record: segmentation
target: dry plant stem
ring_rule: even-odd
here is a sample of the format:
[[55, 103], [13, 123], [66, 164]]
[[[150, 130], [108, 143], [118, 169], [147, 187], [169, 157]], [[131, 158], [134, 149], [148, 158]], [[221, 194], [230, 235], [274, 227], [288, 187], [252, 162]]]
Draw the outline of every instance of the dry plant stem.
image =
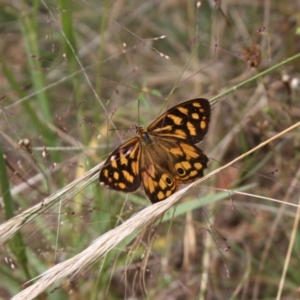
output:
[[[27, 179], [23, 182], [11, 188], [10, 191], [11, 195], [14, 196], [22, 192], [25, 192], [23, 191], [29, 188], [27, 187], [33, 186], [38, 183], [44, 180], [45, 178], [45, 174], [41, 173], [39, 173]], [[47, 173], [46, 172], [46, 176], [49, 176], [54, 173], [59, 171], [63, 166], [62, 164], [57, 164], [54, 169], [49, 169]], [[74, 155], [76, 156], [72, 157], [64, 162], [64, 166], [67, 163], [77, 163], [81, 156], [82, 155]], [[0, 197], [0, 205], [3, 205], [3, 199], [4, 198]], [[76, 150], [80, 148], [76, 147], [76, 149], [74, 148], [70, 149], [72, 150]], [[91, 149], [91, 151], [95, 151], [95, 149]], [[67, 149], [65, 146], [63, 150]], [[38, 150], [37, 148], [34, 148], [34, 150]], [[48, 147], [47, 150], [51, 150]], [[55, 149], [51, 149], [53, 150], [57, 150], [57, 148]], [[89, 152], [85, 152], [86, 155]], [[41, 149], [38, 149], [42, 151], [42, 147]]]
[[261, 78], [265, 75], [286, 64], [296, 59], [300, 58], [300, 53], [297, 54], [287, 59], [282, 61], [282, 62], [275, 65], [264, 71], [263, 71], [256, 75], [246, 80], [241, 83], [236, 85], [224, 92], [210, 99], [212, 105], [216, 100], [227, 95], [233, 92], [239, 88], [257, 79]]
[[[251, 252], [249, 248], [246, 244], [244, 244], [246, 256], [246, 263], [247, 261], [246, 269], [242, 277], [239, 281], [234, 291], [231, 295], [230, 300], [239, 299], [247, 299], [246, 295], [249, 288], [250, 283], [250, 279], [252, 260], [252, 255], [250, 254]], [[241, 293], [242, 291], [242, 295]]]
[[[233, 194], [242, 195], [254, 198], [271, 201], [281, 203], [279, 204], [289, 205], [289, 206], [298, 208], [300, 206], [297, 204], [290, 203], [286, 202], [283, 202], [286, 200], [280, 200], [272, 198], [261, 196], [253, 194], [237, 191], [230, 191], [232, 195]], [[243, 206], [247, 206], [247, 203], [240, 202], [238, 203], [243, 203]], [[228, 193], [228, 190], [221, 189], [217, 189], [221, 191], [227, 191]], [[254, 205], [257, 207], [257, 204]], [[252, 206], [251, 208], [253, 208]], [[277, 209], [276, 211], [278, 211]]]
[[[213, 150], [210, 154], [211, 157], [218, 161], [221, 161], [227, 150], [225, 149], [229, 149], [233, 139], [240, 131], [241, 130], [246, 127], [251, 120], [251, 118], [245, 117], [238, 124], [234, 125], [232, 129], [228, 132], [217, 146]], [[247, 115], [251, 116], [256, 114], [260, 111], [262, 110], [262, 105], [263, 107], [262, 101], [257, 101], [257, 99], [261, 97], [259, 94], [262, 93], [261, 88], [262, 88], [260, 85], [259, 87], [255, 92], [253, 96], [254, 100], [253, 102], [252, 100], [252, 96], [249, 100], [249, 104], [246, 108], [245, 111], [247, 111]]]
[[[191, 189], [198, 185], [202, 182], [218, 173], [266, 145], [272, 141], [280, 137], [290, 131], [300, 126], [300, 121], [292, 126], [269, 139], [225, 165], [215, 170], [206, 176], [194, 182], [172, 195], [168, 199], [150, 206], [139, 212], [119, 226], [107, 232], [94, 241], [90, 246], [80, 253], [72, 258], [56, 265], [39, 276], [39, 280], [12, 298], [14, 300], [26, 299], [26, 300], [34, 298], [51, 285], [64, 277], [78, 273], [81, 269], [86, 269], [106, 254], [132, 233], [139, 231], [145, 226], [152, 223], [176, 203], [178, 202], [182, 195], [186, 194]], [[12, 233], [17, 228], [12, 228]], [[19, 223], [17, 229], [21, 228]], [[39, 210], [42, 207], [38, 206]], [[94, 173], [96, 168], [94, 168]]]
[[66, 201], [71, 198], [84, 188], [88, 186], [98, 178], [98, 173], [102, 164], [95, 167], [86, 173], [81, 177], [71, 183], [62, 189], [51, 195], [47, 197], [40, 203], [34, 206], [11, 219], [0, 225], [0, 245], [7, 241], [10, 238], [19, 230], [24, 226], [29, 223], [35, 218], [43, 212], [47, 210], [51, 207], [60, 202]]
[[[79, 65], [82, 72], [85, 78], [87, 83], [91, 89], [95, 97], [99, 103], [105, 113], [106, 116], [109, 116], [108, 111], [107, 113], [106, 107], [103, 103], [92, 84], [92, 83], [86, 71], [72, 44], [67, 37], [64, 31], [61, 29], [60, 31], [62, 35], [66, 41], [72, 52], [76, 60]], [[57, 22], [54, 15], [47, 5], [46, 1], [42, 1], [43, 4], [46, 8], [55, 22]], [[108, 118], [108, 121], [115, 130], [116, 128], [111, 118]], [[122, 141], [121, 135], [120, 135], [118, 131], [117, 130], [117, 135], [118, 135], [121, 141]]]
[[[283, 216], [285, 212], [286, 208], [286, 203], [288, 200], [295, 186], [297, 185], [298, 179], [300, 175], [300, 168], [299, 168], [286, 194], [280, 208], [277, 213], [274, 221], [270, 230], [269, 236], [265, 244], [264, 250], [261, 258], [256, 277], [253, 290], [253, 294], [252, 299], [254, 300], [258, 298], [261, 279], [261, 274], [265, 266], [265, 264], [269, 256], [269, 252], [271, 248], [273, 241], [276, 236], [276, 231]], [[292, 205], [295, 206], [299, 209], [299, 206], [295, 204]]]
[[202, 260], [203, 270], [200, 283], [199, 300], [203, 300], [206, 299], [206, 294], [208, 287], [209, 279], [208, 281], [209, 275], [210, 260], [212, 245], [213, 247], [213, 239], [211, 234], [207, 233], [205, 239], [204, 243], [205, 245], [205, 249]]
[[0, 115], [3, 113], [5, 113], [5, 110], [8, 110], [14, 107], [19, 105], [25, 101], [30, 100], [30, 99], [35, 97], [39, 94], [44, 92], [52, 88], [54, 88], [61, 84], [61, 83], [66, 81], [73, 77], [82, 71], [77, 71], [70, 75], [66, 76], [59, 80], [53, 83], [49, 84], [45, 87], [28, 95], [16, 101], [12, 104], [6, 106], [4, 109], [0, 108]]
[[299, 205], [298, 207], [296, 216], [294, 222], [293, 229], [291, 233], [291, 236], [289, 245], [285, 260], [284, 267], [282, 273], [281, 279], [280, 280], [280, 284], [278, 289], [278, 293], [276, 299], [276, 300], [280, 300], [284, 284], [286, 277], [286, 275], [290, 261], [293, 247], [295, 243], [296, 237], [298, 233], [298, 229], [300, 216], [300, 199], [299, 197], [298, 204]]
[[183, 247], [183, 258], [182, 269], [185, 270], [190, 270], [193, 261], [194, 261], [196, 254], [196, 232], [195, 227], [193, 222], [193, 218], [192, 211], [188, 211], [186, 214], [185, 226], [184, 231], [184, 235], [183, 240], [184, 238]]

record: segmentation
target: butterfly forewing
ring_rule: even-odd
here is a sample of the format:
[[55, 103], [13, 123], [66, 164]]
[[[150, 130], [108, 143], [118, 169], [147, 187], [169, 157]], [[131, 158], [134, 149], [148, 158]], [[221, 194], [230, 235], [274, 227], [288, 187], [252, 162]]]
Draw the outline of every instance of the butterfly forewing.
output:
[[139, 137], [134, 137], [122, 145], [113, 152], [109, 157], [105, 163], [100, 173], [99, 178], [101, 184], [109, 188], [121, 191], [128, 192], [132, 192], [138, 189], [141, 183], [141, 178], [140, 173], [139, 164], [141, 153], [139, 145]]
[[184, 140], [194, 144], [199, 142], [203, 139], [207, 132], [210, 119], [210, 110], [211, 112], [210, 104], [208, 100], [203, 98], [197, 98], [185, 102], [173, 107], [168, 110], [156, 120], [148, 127], [148, 132], [154, 135], [158, 135], [162, 137], [171, 137]]

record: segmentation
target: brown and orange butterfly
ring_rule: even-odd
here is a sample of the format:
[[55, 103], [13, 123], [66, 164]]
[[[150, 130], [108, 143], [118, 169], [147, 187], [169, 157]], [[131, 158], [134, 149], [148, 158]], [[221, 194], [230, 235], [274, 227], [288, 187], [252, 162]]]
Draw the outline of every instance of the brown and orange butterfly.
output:
[[136, 126], [136, 130], [137, 136], [126, 142], [113, 151], [106, 161], [100, 172], [99, 180], [102, 185], [115, 190], [126, 192], [134, 192], [142, 185], [147, 196], [152, 203], [164, 200], [175, 192], [181, 183], [187, 183], [195, 180], [196, 178], [203, 177], [203, 170], [207, 168], [208, 159], [203, 151], [194, 145], [202, 140], [207, 132], [210, 119], [211, 107], [209, 101], [203, 98], [197, 98], [182, 103], [169, 109], [149, 126], [147, 131], [140, 127]]

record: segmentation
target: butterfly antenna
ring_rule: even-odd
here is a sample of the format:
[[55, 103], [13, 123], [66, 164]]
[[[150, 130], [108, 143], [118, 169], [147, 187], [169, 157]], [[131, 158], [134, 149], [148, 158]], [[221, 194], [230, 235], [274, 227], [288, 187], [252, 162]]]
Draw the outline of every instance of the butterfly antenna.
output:
[[140, 127], [139, 121], [140, 119], [140, 98], [138, 98], [138, 127]]

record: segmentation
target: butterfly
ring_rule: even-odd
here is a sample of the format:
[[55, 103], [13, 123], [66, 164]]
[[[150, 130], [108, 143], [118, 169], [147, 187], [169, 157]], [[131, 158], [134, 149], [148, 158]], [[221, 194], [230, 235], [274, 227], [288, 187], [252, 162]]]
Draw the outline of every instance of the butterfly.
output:
[[207, 133], [210, 119], [211, 107], [209, 101], [203, 98], [197, 98], [182, 103], [169, 109], [157, 119], [145, 130], [141, 126], [136, 126], [136, 131], [137, 135], [126, 142], [113, 151], [104, 164], [99, 176], [100, 184], [114, 190], [126, 192], [134, 192], [142, 185], [149, 200], [153, 203], [166, 199], [178, 189], [179, 184], [193, 182], [196, 178], [203, 177], [203, 170], [207, 168], [208, 158], [202, 150], [194, 145], [202, 140]]

